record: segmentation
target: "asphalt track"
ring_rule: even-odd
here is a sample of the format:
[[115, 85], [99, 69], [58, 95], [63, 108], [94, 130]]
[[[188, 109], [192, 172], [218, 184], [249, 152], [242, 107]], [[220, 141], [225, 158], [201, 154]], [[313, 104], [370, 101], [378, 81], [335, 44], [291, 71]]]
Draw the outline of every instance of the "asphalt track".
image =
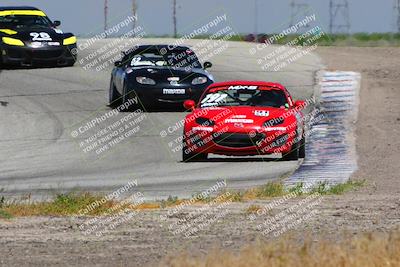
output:
[[[0, 77], [0, 188], [4, 194], [13, 196], [30, 194], [32, 198], [46, 198], [56, 192], [75, 190], [106, 192], [115, 190], [133, 180], [138, 180], [139, 188], [148, 199], [161, 199], [170, 195], [184, 197], [203, 190], [215, 184], [217, 180], [226, 180], [228, 187], [236, 189], [252, 187], [280, 177], [296, 169], [300, 162], [290, 162], [278, 161], [274, 158], [247, 157], [239, 158], [212, 156], [210, 162], [188, 163], [181, 163], [181, 152], [173, 153], [167, 144], [180, 136], [181, 129], [162, 139], [159, 133], [185, 117], [186, 113], [180, 112], [156, 112], [146, 114], [146, 119], [141, 123], [139, 132], [113, 150], [105, 152], [103, 157], [94, 159], [86, 156], [71, 136], [71, 130], [78, 123], [110, 110], [106, 105], [110, 74], [110, 67], [102, 71], [86, 70], [78, 64], [71, 68], [52, 68], [1, 70]], [[251, 57], [249, 50], [254, 44], [239, 42], [232, 42], [228, 49], [212, 59], [213, 66], [210, 71], [218, 81], [237, 79], [275, 81], [285, 84], [296, 100], [313, 96], [315, 80], [315, 72], [323, 68], [320, 58], [314, 54], [306, 55], [278, 72], [264, 72], [257, 64], [257, 59], [272, 50], [270, 47]], [[81, 53], [81, 58], [111, 40], [102, 40]], [[168, 40], [146, 39], [140, 43], [168, 43]], [[192, 44], [196, 41], [188, 41]]]

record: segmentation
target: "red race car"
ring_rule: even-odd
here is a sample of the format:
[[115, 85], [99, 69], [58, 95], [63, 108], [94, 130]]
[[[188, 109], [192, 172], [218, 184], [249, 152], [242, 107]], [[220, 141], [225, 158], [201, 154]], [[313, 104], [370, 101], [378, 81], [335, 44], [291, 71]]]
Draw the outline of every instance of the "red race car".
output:
[[184, 107], [193, 112], [185, 117], [182, 153], [184, 162], [206, 160], [209, 153], [224, 155], [242, 156], [255, 155], [261, 155], [281, 153], [284, 160], [297, 160], [305, 157], [304, 117], [301, 111], [306, 105], [305, 101], [294, 101], [285, 87], [277, 83], [254, 81], [231, 81], [212, 84], [206, 89], [197, 105], [193, 100], [184, 101]]

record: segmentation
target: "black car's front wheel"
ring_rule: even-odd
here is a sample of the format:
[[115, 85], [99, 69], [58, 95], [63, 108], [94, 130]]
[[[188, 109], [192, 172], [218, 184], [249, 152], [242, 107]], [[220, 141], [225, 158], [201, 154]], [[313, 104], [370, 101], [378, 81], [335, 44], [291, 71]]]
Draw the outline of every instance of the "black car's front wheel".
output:
[[67, 60], [66, 66], [69, 67], [75, 66], [73, 65], [77, 62], [76, 61], [75, 59], [70, 59], [72, 60]]
[[140, 109], [144, 110], [143, 109], [139, 103], [138, 100], [139, 99], [136, 95], [135, 91], [129, 91], [127, 86], [126, 83], [125, 83], [123, 87], [123, 94], [121, 98], [122, 99], [122, 103], [123, 105], [129, 102], [130, 98], [131, 100], [135, 99], [134, 101], [130, 101], [130, 103], [128, 107], [128, 110], [132, 111], [133, 110]]
[[121, 96], [116, 89], [112, 79], [111, 79], [110, 83], [109, 94], [109, 99], [108, 106], [112, 108], [114, 108], [121, 104]]

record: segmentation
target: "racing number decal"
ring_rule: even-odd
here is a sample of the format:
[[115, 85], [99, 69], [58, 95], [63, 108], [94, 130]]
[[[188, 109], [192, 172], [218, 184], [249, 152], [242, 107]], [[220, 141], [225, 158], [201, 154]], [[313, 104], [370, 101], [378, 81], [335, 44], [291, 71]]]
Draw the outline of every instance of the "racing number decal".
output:
[[32, 36], [32, 40], [35, 41], [52, 41], [52, 39], [48, 33], [44, 32], [36, 33], [38, 32], [32, 32], [31, 31], [30, 36]]
[[217, 93], [215, 94], [208, 94], [201, 102], [201, 104], [206, 105], [217, 105], [227, 97], [227, 94], [221, 94]]

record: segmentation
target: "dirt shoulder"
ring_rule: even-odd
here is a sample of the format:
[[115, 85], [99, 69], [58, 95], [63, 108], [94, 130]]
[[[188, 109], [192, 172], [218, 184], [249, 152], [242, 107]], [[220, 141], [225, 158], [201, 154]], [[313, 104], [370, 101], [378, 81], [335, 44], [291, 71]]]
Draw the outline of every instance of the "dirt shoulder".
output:
[[[357, 71], [362, 73], [361, 99], [359, 119], [357, 123], [357, 147], [359, 158], [359, 171], [354, 174], [354, 178], [367, 180], [367, 186], [355, 192], [348, 193], [342, 196], [325, 196], [313, 208], [314, 212], [311, 217], [303, 220], [289, 231], [301, 237], [306, 233], [311, 233], [315, 241], [323, 237], [337, 238], [338, 233], [356, 234], [367, 231], [387, 231], [397, 228], [400, 224], [400, 102], [400, 71], [399, 64], [400, 48], [360, 48], [324, 47], [317, 51], [331, 70]], [[116, 266], [120, 265], [139, 266], [156, 262], [165, 255], [187, 250], [197, 254], [205, 253], [216, 246], [235, 250], [258, 239], [266, 240], [275, 239], [273, 235], [262, 235], [258, 227], [265, 222], [267, 216], [258, 216], [253, 220], [249, 220], [248, 207], [265, 205], [269, 201], [254, 201], [250, 202], [230, 204], [228, 213], [200, 231], [198, 237], [187, 238], [181, 234], [175, 234], [170, 231], [170, 226], [186, 216], [196, 207], [192, 207], [172, 216], [167, 220], [161, 220], [159, 216], [166, 215], [166, 211], [141, 212], [131, 219], [103, 236], [83, 235], [78, 227], [88, 219], [82, 218], [50, 218], [46, 217], [20, 218], [7, 221], [0, 221], [0, 265], [9, 266], [40, 266], [49, 265], [72, 266]], [[298, 204], [298, 200], [291, 198], [267, 213], [271, 218]], [[217, 216], [221, 210], [211, 210], [211, 216]]]
[[399, 66], [400, 48], [386, 48], [382, 47], [368, 48], [344, 47], [320, 47], [317, 52], [322, 57], [328, 68], [333, 70], [356, 71], [362, 74], [359, 115], [356, 127], [356, 144], [358, 156], [358, 171], [353, 175], [352, 179], [363, 179], [367, 180], [367, 186], [360, 191], [333, 198], [322, 205], [333, 209], [341, 210], [342, 215], [337, 215], [343, 219], [351, 221], [351, 214], [355, 213], [361, 215], [360, 222], [358, 219], [353, 221], [355, 230], [366, 230], [361, 226], [363, 221], [370, 226], [365, 229], [372, 230], [386, 230], [400, 226], [400, 134], [400, 70]]
[[376, 195], [395, 195], [400, 196], [400, 181], [399, 177], [400, 165], [400, 84], [400, 48], [368, 48], [322, 47], [317, 51], [329, 68], [334, 69], [354, 71], [362, 73], [361, 98], [360, 104], [359, 119], [357, 123], [357, 150], [359, 158], [359, 171], [353, 176], [365, 179], [377, 187], [368, 188]]

